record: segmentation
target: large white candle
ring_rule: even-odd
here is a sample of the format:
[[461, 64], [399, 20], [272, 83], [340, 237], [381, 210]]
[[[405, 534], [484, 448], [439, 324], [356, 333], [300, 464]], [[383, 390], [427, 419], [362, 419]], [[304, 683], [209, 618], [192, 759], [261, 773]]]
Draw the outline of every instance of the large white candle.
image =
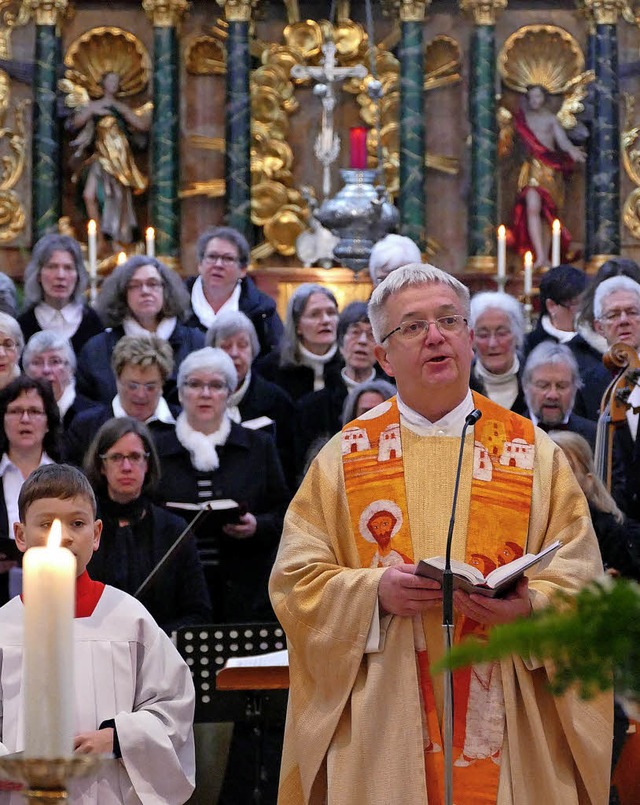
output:
[[506, 275], [506, 229], [504, 225], [500, 225], [498, 228], [497, 243], [497, 276], [503, 279]]
[[530, 296], [532, 292], [532, 280], [533, 258], [532, 251], [527, 251], [524, 256], [524, 292], [525, 296]]
[[153, 227], [148, 227], [145, 234], [146, 244], [146, 252], [147, 256], [151, 257], [155, 257], [155, 231]]
[[555, 219], [552, 224], [552, 253], [551, 266], [554, 267], [560, 265], [561, 259], [561, 222], [557, 219]]
[[97, 225], [94, 219], [90, 219], [87, 226], [88, 240], [88, 250], [89, 272], [91, 279], [95, 279], [97, 276]]
[[73, 753], [74, 716], [73, 711], [73, 667], [74, 663], [73, 624], [75, 601], [76, 558], [68, 549], [61, 547], [61, 525], [59, 520], [54, 520], [46, 547], [33, 547], [26, 552], [23, 561], [24, 628], [23, 688], [24, 699], [25, 757], [50, 759], [70, 757]]

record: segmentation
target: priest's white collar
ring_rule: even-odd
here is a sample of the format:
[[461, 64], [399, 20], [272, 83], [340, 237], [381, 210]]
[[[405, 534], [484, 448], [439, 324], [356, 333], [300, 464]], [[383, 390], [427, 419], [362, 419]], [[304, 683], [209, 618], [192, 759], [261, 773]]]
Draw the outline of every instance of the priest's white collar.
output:
[[415, 434], [421, 436], [452, 436], [457, 437], [461, 435], [465, 420], [469, 413], [474, 410], [473, 398], [470, 389], [461, 403], [443, 417], [435, 422], [431, 422], [425, 417], [409, 407], [403, 402], [398, 393], [397, 400], [398, 408], [401, 415], [401, 423]]

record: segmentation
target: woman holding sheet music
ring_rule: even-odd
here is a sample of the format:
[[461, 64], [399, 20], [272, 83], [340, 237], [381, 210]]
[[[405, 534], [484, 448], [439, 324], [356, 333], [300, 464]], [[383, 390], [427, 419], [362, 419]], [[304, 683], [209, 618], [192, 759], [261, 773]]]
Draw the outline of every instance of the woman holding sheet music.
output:
[[210, 512], [197, 534], [213, 605], [215, 622], [275, 620], [267, 597], [267, 581], [275, 553], [289, 496], [275, 444], [271, 436], [259, 430], [250, 430], [232, 421], [227, 410], [228, 397], [237, 388], [237, 373], [231, 358], [221, 349], [207, 347], [190, 354], [181, 364], [178, 375], [178, 389], [183, 411], [177, 420], [174, 445], [163, 453], [160, 496], [166, 503], [191, 504], [195, 510], [208, 501], [227, 499], [239, 504], [231, 514], [223, 517], [220, 512]]
[[[85, 461], [85, 472], [95, 491], [98, 504], [98, 516], [103, 522], [101, 541], [91, 560], [90, 575], [94, 580], [108, 583], [133, 595], [162, 559], [186, 527], [186, 523], [179, 517], [153, 504], [149, 497], [157, 483], [160, 471], [159, 461], [151, 435], [143, 423], [128, 417], [110, 419], [99, 429]], [[203, 572], [194, 539], [189, 535], [140, 599], [167, 634], [182, 626], [209, 623], [211, 619], [210, 603]]]

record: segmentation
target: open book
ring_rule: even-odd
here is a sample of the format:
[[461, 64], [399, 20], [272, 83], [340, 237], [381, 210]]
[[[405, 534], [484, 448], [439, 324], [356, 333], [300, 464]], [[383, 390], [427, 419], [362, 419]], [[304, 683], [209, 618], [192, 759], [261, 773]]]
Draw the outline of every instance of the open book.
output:
[[[548, 565], [556, 551], [561, 547], [562, 543], [557, 540], [536, 554], [526, 554], [505, 565], [499, 567], [485, 576], [476, 568], [466, 563], [451, 559], [454, 589], [461, 589], [468, 593], [474, 593], [490, 597], [499, 597], [510, 591], [529, 568], [538, 565], [538, 571], [542, 570]], [[416, 574], [442, 582], [446, 559], [439, 556], [420, 561], [416, 569]]]
[[231, 499], [215, 499], [209, 501], [193, 503], [191, 502], [177, 502], [167, 501], [165, 505], [169, 508], [178, 512], [185, 511], [197, 512], [203, 510], [214, 514], [216, 525], [221, 526], [228, 523], [238, 523], [240, 517], [244, 512], [239, 504], [235, 501]]
[[235, 657], [227, 659], [224, 667], [216, 673], [216, 689], [221, 690], [271, 690], [284, 689], [289, 686], [288, 651], [284, 650], [242, 657]]

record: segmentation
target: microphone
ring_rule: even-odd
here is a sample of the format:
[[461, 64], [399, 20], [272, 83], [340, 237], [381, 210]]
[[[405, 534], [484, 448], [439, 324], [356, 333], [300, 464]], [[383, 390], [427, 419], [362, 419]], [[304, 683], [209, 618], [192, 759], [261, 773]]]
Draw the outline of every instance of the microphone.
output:
[[482, 416], [482, 412], [478, 409], [474, 409], [466, 417], [463, 425], [454, 490], [451, 515], [447, 537], [445, 559], [445, 568], [443, 574], [443, 625], [453, 626], [453, 575], [451, 569], [451, 552], [456, 510], [465, 440], [467, 428], [477, 423]]
[[[451, 567], [451, 552], [452, 540], [455, 522], [455, 516], [466, 433], [468, 427], [475, 424], [482, 417], [482, 412], [475, 408], [465, 419], [462, 431], [453, 498], [452, 509], [447, 538], [445, 566], [442, 583], [443, 597], [443, 622], [444, 648], [446, 652], [451, 648], [453, 627], [453, 575]], [[444, 782], [444, 799], [445, 805], [451, 805], [453, 798], [453, 713], [454, 706], [452, 670], [444, 671], [444, 691], [443, 734], [444, 766], [445, 773]]]

